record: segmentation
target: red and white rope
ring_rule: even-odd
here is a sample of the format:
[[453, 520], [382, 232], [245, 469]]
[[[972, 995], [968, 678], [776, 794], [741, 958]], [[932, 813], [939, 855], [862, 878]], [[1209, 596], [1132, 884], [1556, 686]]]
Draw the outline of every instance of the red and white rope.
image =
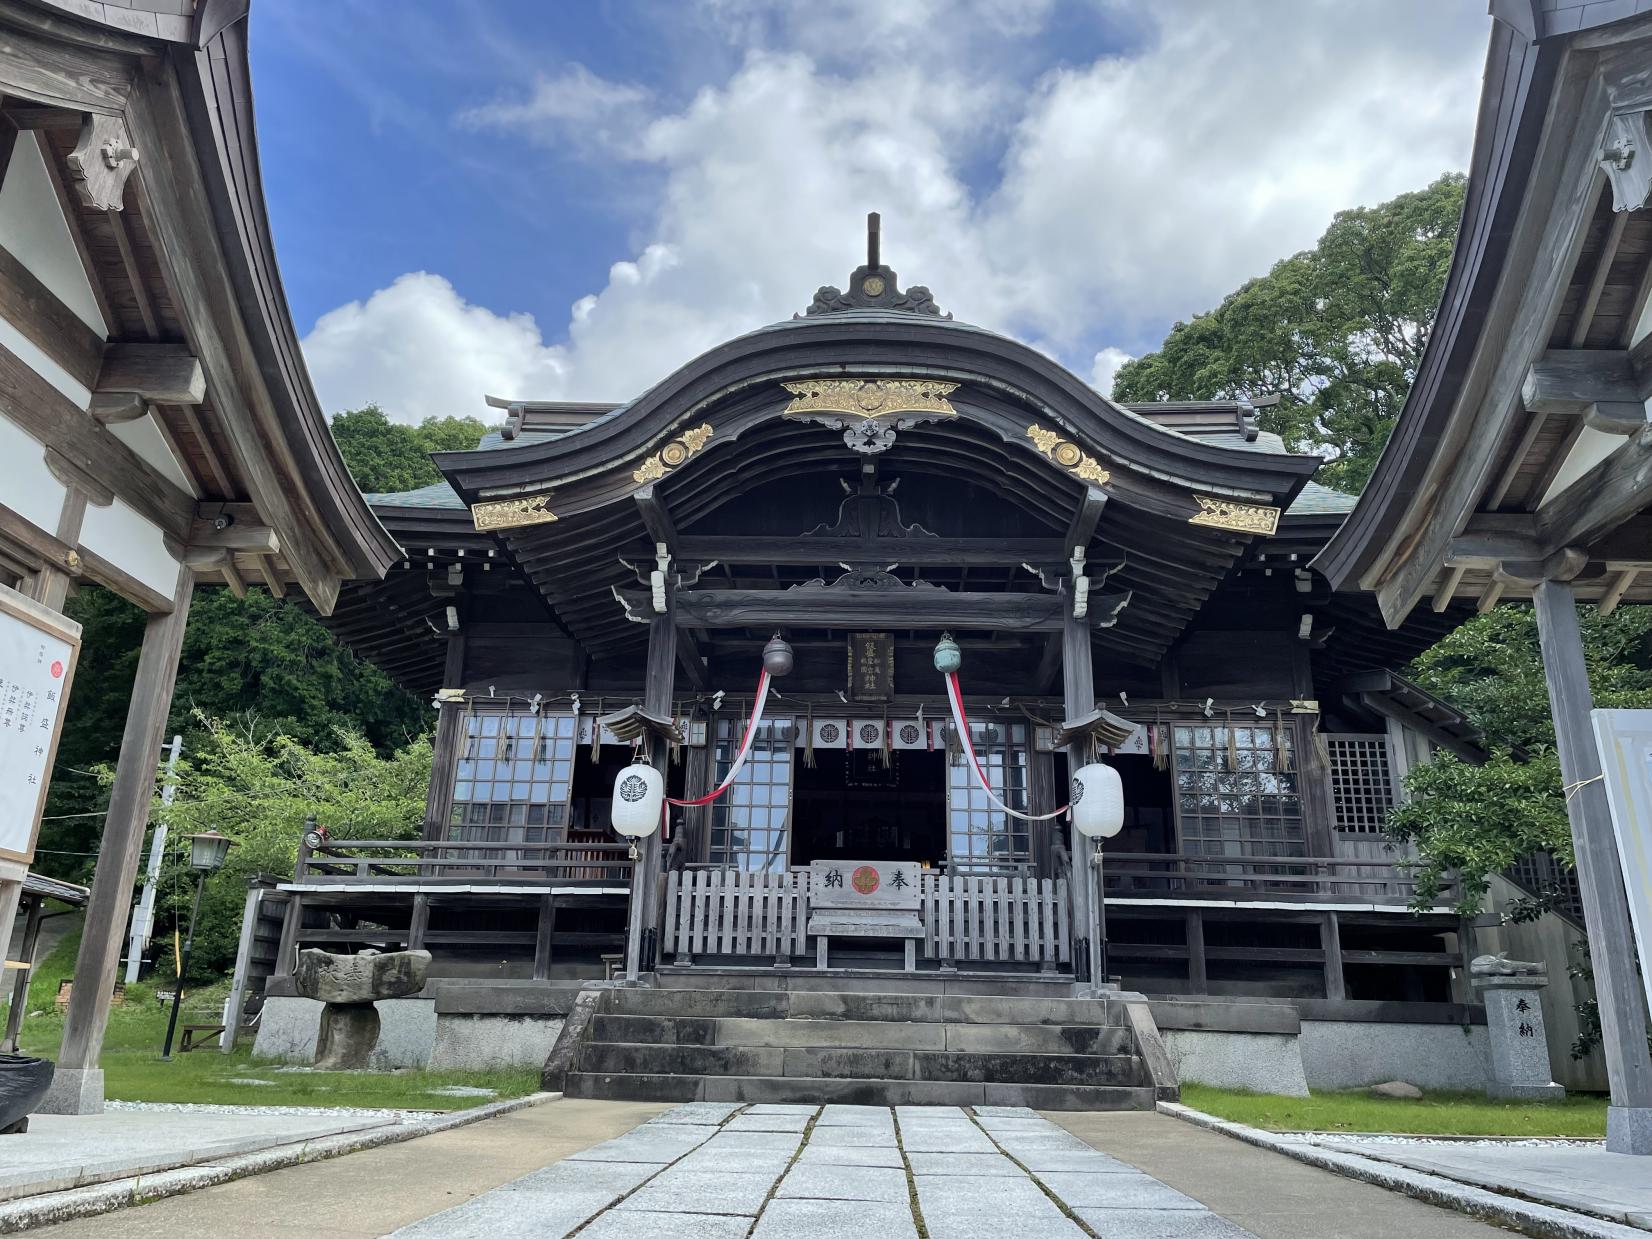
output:
[[979, 762], [974, 748], [969, 721], [965, 712], [961, 691], [957, 682], [956, 672], [950, 672], [945, 675], [954, 725], [960, 737], [962, 745], [983, 791], [989, 800], [998, 810], [1022, 821], [1048, 821], [1066, 814], [1070, 806], [1065, 804], [1051, 813], [1034, 815], [1015, 810], [1003, 802], [994, 791]]

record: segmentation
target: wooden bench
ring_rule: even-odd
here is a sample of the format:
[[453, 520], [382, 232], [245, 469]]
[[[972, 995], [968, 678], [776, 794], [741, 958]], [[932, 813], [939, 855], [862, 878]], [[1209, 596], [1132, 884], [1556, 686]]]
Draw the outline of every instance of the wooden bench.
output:
[[810, 914], [805, 932], [816, 939], [816, 967], [828, 969], [830, 938], [903, 939], [905, 972], [916, 971], [916, 946], [925, 934], [920, 915], [920, 885], [918, 865], [900, 862], [815, 861], [810, 865]]
[[216, 1024], [185, 1024], [182, 1028], [182, 1039], [179, 1052], [184, 1053], [204, 1047], [213, 1040], [222, 1036], [226, 1029], [226, 1025], [222, 1023]]

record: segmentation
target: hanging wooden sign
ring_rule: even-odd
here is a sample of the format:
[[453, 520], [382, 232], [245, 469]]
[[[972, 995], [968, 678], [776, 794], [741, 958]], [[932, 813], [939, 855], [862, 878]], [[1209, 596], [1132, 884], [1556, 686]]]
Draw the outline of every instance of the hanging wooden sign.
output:
[[848, 666], [849, 696], [855, 701], [887, 701], [892, 698], [894, 689], [894, 648], [893, 635], [888, 633], [856, 633], [850, 635], [848, 647]]
[[33, 854], [80, 643], [80, 625], [10, 589], [0, 585], [0, 859], [29, 863]]

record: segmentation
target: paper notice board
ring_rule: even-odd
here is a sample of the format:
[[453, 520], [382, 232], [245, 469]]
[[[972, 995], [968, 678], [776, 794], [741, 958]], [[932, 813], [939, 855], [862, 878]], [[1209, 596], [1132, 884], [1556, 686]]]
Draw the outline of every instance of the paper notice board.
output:
[[80, 643], [80, 625], [10, 589], [0, 585], [0, 858], [27, 863], [32, 859]]

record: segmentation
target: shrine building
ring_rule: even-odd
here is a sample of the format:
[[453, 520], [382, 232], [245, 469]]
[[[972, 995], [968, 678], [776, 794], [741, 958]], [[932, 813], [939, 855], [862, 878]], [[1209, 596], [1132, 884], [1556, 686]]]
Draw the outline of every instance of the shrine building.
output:
[[[1374, 1019], [1408, 1022], [1406, 1047], [1464, 1040], [1466, 936], [1447, 889], [1419, 913], [1405, 859], [1380, 832], [1407, 768], [1441, 749], [1477, 759], [1476, 735], [1460, 714], [1393, 672], [1467, 614], [1456, 606], [1389, 632], [1371, 598], [1335, 594], [1307, 568], [1355, 502], [1312, 481], [1319, 459], [1290, 453], [1243, 402], [1119, 406], [1031, 346], [956, 320], [882, 261], [874, 216], [867, 262], [791, 318], [717, 346], [622, 406], [490, 398], [507, 422], [475, 451], [440, 454], [441, 483], [367, 498], [406, 556], [384, 581], [347, 585], [330, 622], [344, 639], [439, 709], [434, 779], [417, 847], [348, 839], [349, 823], [319, 823], [292, 879], [270, 893], [260, 933], [279, 940], [259, 1048], [283, 1048], [296, 948], [423, 947], [433, 952], [434, 1063], [464, 1061], [489, 1020], [543, 1017], [548, 1038], [583, 980], [631, 973], [684, 991], [778, 985], [1015, 995], [1083, 993], [1113, 977], [1125, 992], [1197, 1000], [1201, 1017], [1266, 1034], [1313, 1018], [1338, 1031]], [[643, 842], [635, 904], [626, 842], [612, 831], [616, 779], [639, 760], [664, 772], [666, 827]], [[1119, 772], [1124, 825], [1100, 850], [1066, 824], [1071, 772], [1098, 759]], [[847, 877], [877, 887], [882, 920], [862, 925], [832, 897]], [[955, 642], [965, 746], [936, 654]], [[756, 709], [763, 667], [788, 668]]]

